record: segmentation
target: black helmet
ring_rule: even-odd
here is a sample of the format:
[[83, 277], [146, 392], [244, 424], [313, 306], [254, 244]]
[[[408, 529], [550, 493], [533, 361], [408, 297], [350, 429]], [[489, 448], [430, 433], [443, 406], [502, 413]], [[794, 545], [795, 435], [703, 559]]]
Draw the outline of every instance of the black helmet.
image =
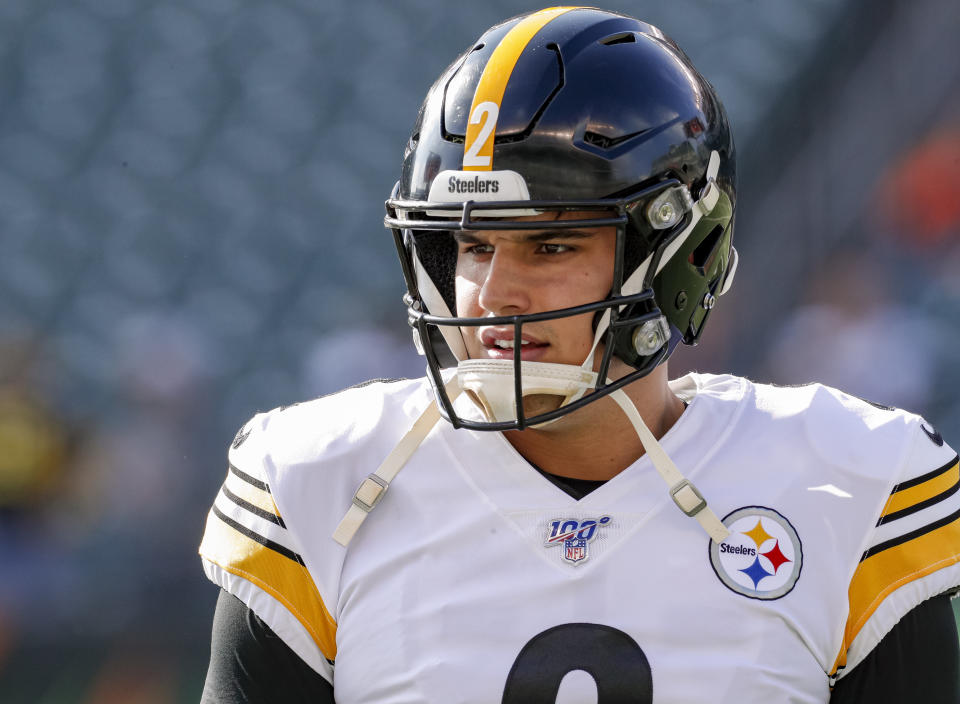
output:
[[[404, 155], [401, 178], [387, 204], [386, 224], [394, 234], [406, 278], [408, 315], [446, 415], [457, 426], [499, 430], [524, 427], [556, 418], [643, 376], [668, 358], [677, 343], [696, 344], [718, 295], [728, 288], [737, 259], [732, 244], [735, 191], [734, 145], [725, 112], [711, 85], [698, 73], [682, 50], [658, 28], [619, 14], [588, 8], [556, 7], [513, 18], [488, 30], [438, 78], [422, 105]], [[567, 221], [566, 227], [617, 226], [617, 258], [612, 289], [606, 300], [560, 311], [505, 317], [501, 320], [455, 317], [454, 290], [455, 246], [450, 231], [565, 227], [564, 221], [534, 222], [516, 217], [552, 211], [596, 211], [594, 219]], [[443, 390], [440, 368], [465, 357], [459, 327], [491, 324], [513, 324], [518, 340], [523, 323], [591, 312], [604, 333], [605, 352], [594, 391], [551, 412], [525, 419], [520, 401], [521, 369], [519, 350], [515, 358], [516, 417], [509, 421], [477, 422], [457, 417]], [[606, 373], [612, 353], [636, 371], [610, 384]]]

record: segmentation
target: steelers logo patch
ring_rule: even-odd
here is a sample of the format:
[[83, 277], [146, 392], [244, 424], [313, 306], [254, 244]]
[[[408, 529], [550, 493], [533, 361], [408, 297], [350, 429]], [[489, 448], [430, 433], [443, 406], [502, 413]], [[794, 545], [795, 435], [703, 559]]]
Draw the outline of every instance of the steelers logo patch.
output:
[[729, 537], [719, 544], [711, 540], [709, 549], [711, 565], [721, 582], [733, 591], [751, 598], [766, 600], [778, 599], [791, 591], [799, 578], [802, 565], [802, 546], [796, 530], [784, 516], [770, 508], [751, 506], [734, 510], [723, 519], [723, 523], [730, 531]]

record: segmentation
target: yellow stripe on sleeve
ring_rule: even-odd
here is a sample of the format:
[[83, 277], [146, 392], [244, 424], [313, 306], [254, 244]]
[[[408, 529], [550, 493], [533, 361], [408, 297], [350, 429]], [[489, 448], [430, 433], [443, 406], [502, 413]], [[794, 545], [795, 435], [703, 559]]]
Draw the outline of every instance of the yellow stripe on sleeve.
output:
[[886, 517], [935, 497], [957, 484], [960, 479], [960, 464], [955, 464], [945, 472], [939, 474], [924, 482], [894, 492], [883, 509], [882, 517]]
[[307, 631], [325, 657], [332, 662], [336, 656], [336, 623], [327, 609], [307, 569], [301, 564], [239, 532], [211, 512], [208, 516], [205, 533], [200, 548], [200, 555], [232, 574], [249, 581], [282, 603]]
[[492, 158], [496, 124], [505, 89], [514, 68], [525, 47], [540, 29], [555, 18], [579, 7], [552, 7], [530, 14], [510, 29], [494, 50], [486, 65], [477, 85], [470, 110], [464, 145], [463, 169], [479, 171], [492, 170]]
[[832, 672], [845, 665], [847, 651], [863, 627], [886, 597], [902, 586], [939, 570], [960, 562], [960, 510], [933, 525], [919, 530], [915, 537], [909, 534], [899, 540], [891, 541], [890, 547], [884, 547], [863, 559], [854, 574], [848, 591], [849, 611], [842, 647]]

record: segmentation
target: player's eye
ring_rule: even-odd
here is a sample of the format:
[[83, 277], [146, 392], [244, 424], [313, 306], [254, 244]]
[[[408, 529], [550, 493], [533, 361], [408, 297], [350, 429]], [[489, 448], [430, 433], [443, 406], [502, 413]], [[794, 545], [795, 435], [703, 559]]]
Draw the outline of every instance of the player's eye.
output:
[[561, 254], [575, 250], [573, 246], [567, 244], [557, 243], [541, 243], [538, 249], [541, 253], [548, 254]]
[[461, 246], [461, 253], [477, 255], [481, 255], [492, 254], [494, 250], [493, 246], [489, 244], [465, 244]]

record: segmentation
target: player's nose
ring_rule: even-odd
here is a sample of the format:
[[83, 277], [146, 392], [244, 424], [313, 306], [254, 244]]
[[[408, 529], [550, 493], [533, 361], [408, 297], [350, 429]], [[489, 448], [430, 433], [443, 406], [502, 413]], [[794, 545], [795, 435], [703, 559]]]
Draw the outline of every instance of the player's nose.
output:
[[502, 249], [498, 249], [490, 260], [480, 289], [479, 300], [480, 306], [494, 315], [513, 315], [526, 312], [530, 309], [531, 294], [522, 263], [516, 256]]

